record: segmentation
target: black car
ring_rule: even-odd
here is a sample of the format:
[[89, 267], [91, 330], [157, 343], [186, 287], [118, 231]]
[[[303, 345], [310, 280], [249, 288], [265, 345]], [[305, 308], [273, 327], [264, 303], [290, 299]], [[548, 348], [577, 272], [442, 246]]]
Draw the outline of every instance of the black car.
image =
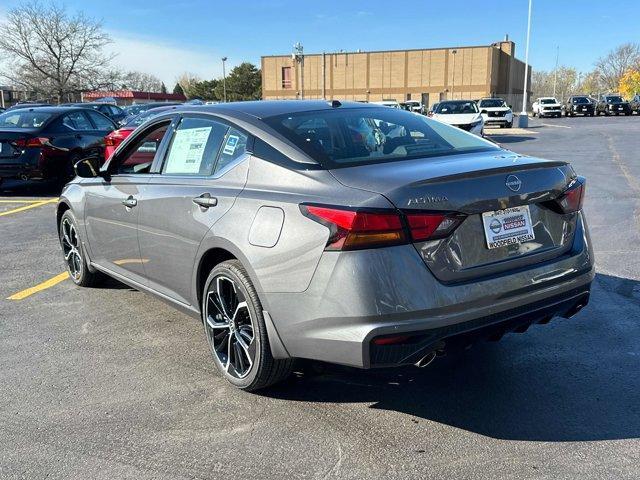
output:
[[93, 102], [89, 103], [78, 103], [64, 104], [64, 106], [71, 106], [76, 107], [89, 108], [95, 110], [112, 119], [116, 124], [120, 124], [127, 116], [126, 112], [121, 108], [112, 104], [106, 103]]
[[630, 103], [630, 105], [632, 112], [634, 112], [638, 114], [640, 114], [640, 94], [636, 94], [633, 98]]
[[0, 115], [0, 179], [19, 178], [23, 180], [40, 180], [57, 179], [65, 181], [72, 177], [74, 163], [85, 157], [92, 156], [103, 158], [105, 142], [104, 137], [117, 128], [113, 121], [97, 111], [80, 108], [66, 107], [39, 107], [35, 108], [8, 110]]
[[570, 96], [566, 101], [564, 105], [565, 116], [574, 116], [579, 115], [590, 116], [594, 116], [595, 112], [595, 106], [590, 100], [587, 96]]
[[632, 111], [629, 102], [627, 102], [619, 95], [605, 95], [599, 101], [596, 108], [596, 114], [599, 115], [603, 113], [607, 116], [612, 115], [618, 115], [622, 114], [627, 115], [631, 115]]

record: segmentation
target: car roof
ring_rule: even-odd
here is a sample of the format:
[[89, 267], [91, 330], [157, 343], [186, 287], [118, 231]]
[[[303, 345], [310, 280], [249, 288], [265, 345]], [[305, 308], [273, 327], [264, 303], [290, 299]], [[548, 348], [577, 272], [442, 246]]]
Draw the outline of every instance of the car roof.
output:
[[235, 114], [246, 114], [260, 119], [278, 115], [327, 110], [359, 108], [379, 108], [379, 105], [373, 105], [356, 102], [346, 101], [339, 101], [340, 105], [336, 107], [332, 106], [331, 101], [309, 100], [267, 100], [263, 101], [252, 101], [224, 103], [209, 105], [190, 105], [186, 104], [178, 107], [177, 111], [185, 111], [227, 114], [231, 116]]
[[54, 114], [59, 114], [68, 112], [73, 111], [81, 111], [87, 109], [83, 107], [69, 106], [44, 106], [40, 107], [35, 107], [23, 108], [19, 110], [29, 110], [31, 109], [36, 110], [39, 112]]

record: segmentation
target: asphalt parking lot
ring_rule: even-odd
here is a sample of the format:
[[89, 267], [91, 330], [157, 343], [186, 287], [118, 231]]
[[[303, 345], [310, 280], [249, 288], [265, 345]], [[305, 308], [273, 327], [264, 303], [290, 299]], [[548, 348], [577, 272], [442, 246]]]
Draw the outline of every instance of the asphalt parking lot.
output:
[[6, 182], [0, 190], [0, 478], [176, 479], [181, 478], [408, 478], [527, 478], [638, 479], [640, 461], [640, 117], [533, 119], [530, 130], [489, 130], [493, 139], [516, 152], [572, 162], [578, 173], [588, 178], [585, 209], [595, 248], [598, 271], [589, 306], [572, 319], [534, 326], [524, 334], [510, 334], [497, 343], [485, 343], [459, 356], [440, 358], [428, 368], [362, 372], [330, 368], [320, 373], [304, 370], [287, 382], [257, 394], [238, 392], [216, 374], [200, 323], [147, 296], [113, 281], [99, 288], [81, 289], [65, 278], [55, 227], [53, 189], [45, 185], [34, 189]]

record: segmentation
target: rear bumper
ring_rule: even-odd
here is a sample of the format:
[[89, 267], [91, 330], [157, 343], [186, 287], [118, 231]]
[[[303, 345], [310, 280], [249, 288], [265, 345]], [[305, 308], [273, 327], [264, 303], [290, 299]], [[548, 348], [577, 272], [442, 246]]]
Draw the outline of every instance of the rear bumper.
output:
[[[452, 285], [441, 284], [429, 271], [413, 246], [409, 245], [388, 248], [335, 253], [327, 252], [322, 256], [309, 288], [301, 293], [262, 293], [261, 298], [289, 355], [364, 368], [414, 363], [414, 359], [427, 349], [448, 338], [472, 332], [481, 333], [484, 328], [511, 321], [514, 325], [544, 321], [556, 315], [567, 315], [575, 307], [586, 302], [595, 273], [592, 248], [581, 214], [572, 249], [553, 260], [508, 273]], [[402, 354], [387, 358], [376, 347], [371, 350], [374, 337], [400, 334], [418, 336], [417, 343]], [[507, 329], [506, 323], [499, 328]]]
[[41, 168], [40, 153], [40, 149], [29, 149], [29, 151], [19, 156], [14, 159], [0, 158], [0, 178], [7, 179], [38, 180], [43, 179], [45, 175]]

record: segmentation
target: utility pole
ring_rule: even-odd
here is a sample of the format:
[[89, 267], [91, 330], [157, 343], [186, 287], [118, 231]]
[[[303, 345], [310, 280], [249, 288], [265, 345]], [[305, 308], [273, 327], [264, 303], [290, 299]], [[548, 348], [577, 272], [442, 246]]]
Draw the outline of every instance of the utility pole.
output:
[[559, 50], [559, 46], [557, 46], [557, 50], [555, 67], [554, 74], [553, 92], [553, 96], [555, 99], [556, 95], [557, 75], [558, 70]]
[[222, 57], [223, 78], [223, 98], [225, 104], [227, 101], [226, 82], [226, 76], [225, 63], [227, 59], [226, 55], [225, 57]]
[[453, 101], [454, 97], [455, 79], [455, 60], [457, 52], [457, 50], [455, 49], [451, 51], [453, 57], [452, 79], [451, 98]]
[[531, 20], [532, 4], [532, 0], [529, 0], [528, 13], [528, 21], [526, 42], [525, 59], [524, 81], [523, 96], [522, 110], [518, 118], [518, 126], [521, 128], [528, 128], [528, 115], [526, 110], [527, 104], [528, 73], [528, 62], [529, 50], [530, 38]]

